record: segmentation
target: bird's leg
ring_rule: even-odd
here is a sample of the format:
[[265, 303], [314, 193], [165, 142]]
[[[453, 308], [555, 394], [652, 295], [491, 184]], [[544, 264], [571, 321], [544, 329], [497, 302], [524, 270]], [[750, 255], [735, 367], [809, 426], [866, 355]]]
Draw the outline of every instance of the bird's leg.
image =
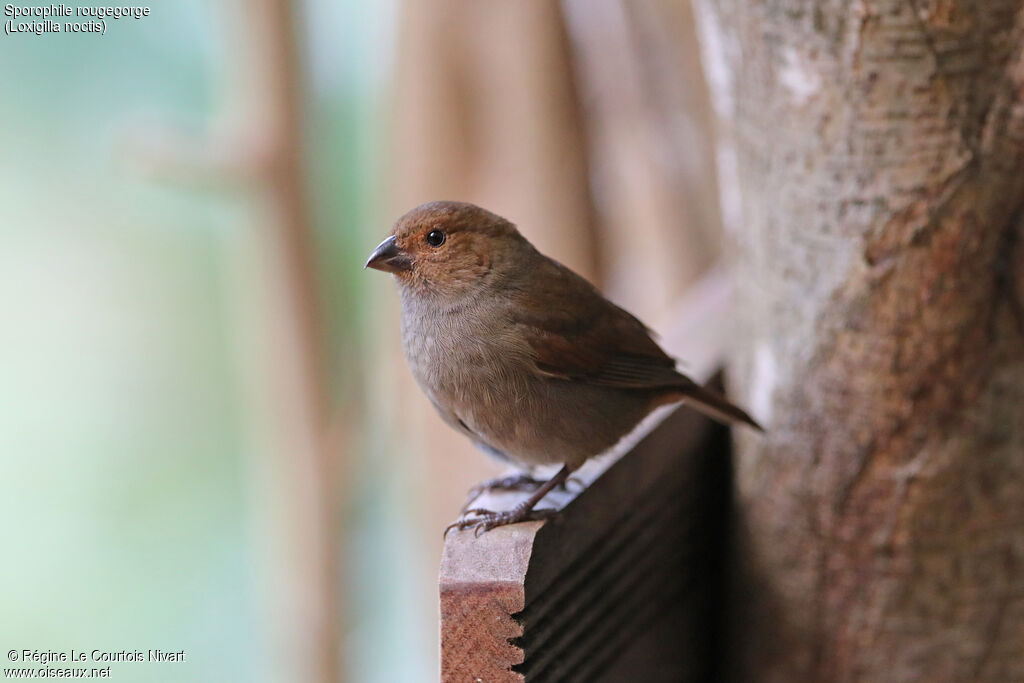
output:
[[[469, 490], [466, 501], [463, 506], [460, 514], [464, 514], [477, 499], [486, 492], [495, 491], [524, 491], [535, 490], [546, 482], [542, 479], [538, 479], [528, 473], [523, 472], [512, 475], [485, 480]], [[555, 487], [561, 491], [568, 491], [569, 484], [575, 484], [578, 488], [578, 493], [584, 489], [585, 485], [579, 477], [569, 476]]]
[[566, 464], [553, 477], [542, 485], [527, 499], [509, 511], [497, 512], [480, 508], [465, 510], [463, 515], [474, 515], [469, 518], [462, 518], [445, 528], [445, 536], [453, 527], [461, 530], [473, 528], [478, 535], [496, 527], [526, 521], [532, 521], [546, 519], [555, 514], [557, 510], [549, 508], [539, 509], [533, 509], [549, 492], [560, 486], [564, 486], [572, 471]]
[[495, 491], [516, 491], [535, 490], [545, 482], [524, 472], [512, 475], [485, 480], [468, 491], [467, 500], [462, 509], [463, 514], [484, 492]]

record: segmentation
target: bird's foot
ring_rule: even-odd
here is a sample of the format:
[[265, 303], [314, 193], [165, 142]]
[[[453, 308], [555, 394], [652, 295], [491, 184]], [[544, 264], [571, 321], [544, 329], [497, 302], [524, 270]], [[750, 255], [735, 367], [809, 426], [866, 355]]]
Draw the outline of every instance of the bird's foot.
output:
[[484, 493], [492, 491], [534, 491], [545, 482], [525, 473], [518, 474], [486, 480], [469, 490], [466, 502], [462, 508], [461, 514], [465, 514], [472, 504]]
[[544, 480], [539, 480], [527, 473], [520, 473], [512, 475], [485, 480], [471, 489], [468, 495], [472, 498], [478, 497], [485, 492], [495, 490], [513, 491], [534, 490], [544, 483]]
[[[468, 492], [467, 499], [461, 511], [463, 515], [467, 513], [471, 505], [484, 493], [492, 491], [534, 491], [545, 483], [545, 480], [540, 480], [526, 473], [517, 474], [486, 480], [475, 486]], [[570, 483], [575, 484], [580, 492], [586, 487], [580, 478], [571, 476], [559, 484], [556, 489], [568, 492]]]
[[548, 519], [558, 512], [552, 508], [533, 509], [520, 505], [508, 511], [497, 512], [481, 508], [465, 510], [461, 518], [447, 527], [444, 532], [445, 537], [452, 528], [460, 530], [473, 529], [474, 535], [478, 537], [483, 533], [497, 527], [527, 521], [536, 521]]

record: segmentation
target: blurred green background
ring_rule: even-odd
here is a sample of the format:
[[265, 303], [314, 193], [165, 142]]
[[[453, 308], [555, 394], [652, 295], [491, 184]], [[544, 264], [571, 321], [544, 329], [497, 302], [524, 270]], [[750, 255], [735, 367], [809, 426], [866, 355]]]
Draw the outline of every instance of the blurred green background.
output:
[[[228, 23], [239, 20], [217, 2], [163, 0], [141, 21], [112, 22], [106, 35], [0, 35], [0, 63], [7, 78], [0, 102], [0, 521], [0, 643], [7, 649], [185, 649], [187, 664], [113, 665], [113, 681], [274, 681], [261, 564], [263, 547], [246, 430], [246, 384], [232, 294], [247, 287], [246, 275], [232, 264], [252, 227], [244, 193], [212, 184], [175, 182], [140, 173], [133, 146], [140, 130], [167, 124], [200, 137], [224, 109]], [[386, 230], [376, 206], [394, 8], [390, 2], [314, 0], [300, 4], [299, 42], [306, 70], [306, 155], [328, 334], [334, 405], [354, 401], [360, 377], [353, 369], [364, 340], [361, 261], [369, 244]], [[403, 596], [411, 565], [400, 533], [387, 534], [390, 490], [386, 473], [359, 462], [349, 466], [363, 476], [349, 523], [358, 553], [345, 553], [346, 580], [361, 586], [348, 604], [355, 617], [344, 633], [348, 677], [361, 681], [431, 680], [434, 676], [432, 634], [404, 627], [410, 606]]]

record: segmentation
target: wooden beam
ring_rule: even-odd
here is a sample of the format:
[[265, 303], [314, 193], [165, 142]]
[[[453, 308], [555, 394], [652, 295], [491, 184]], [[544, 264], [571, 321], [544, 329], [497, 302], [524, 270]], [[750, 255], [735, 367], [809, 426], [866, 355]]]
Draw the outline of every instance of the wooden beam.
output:
[[[718, 590], [728, 504], [729, 461], [726, 431], [693, 412], [682, 408], [672, 413], [623, 457], [596, 466], [604, 471], [581, 492], [550, 496], [562, 512], [552, 520], [501, 527], [477, 537], [470, 531], [451, 533], [445, 545], [440, 574], [442, 681], [624, 680], [665, 681], [705, 680], [711, 670], [716, 618], [712, 601]], [[504, 507], [513, 503], [517, 495], [494, 495], [482, 504]]]

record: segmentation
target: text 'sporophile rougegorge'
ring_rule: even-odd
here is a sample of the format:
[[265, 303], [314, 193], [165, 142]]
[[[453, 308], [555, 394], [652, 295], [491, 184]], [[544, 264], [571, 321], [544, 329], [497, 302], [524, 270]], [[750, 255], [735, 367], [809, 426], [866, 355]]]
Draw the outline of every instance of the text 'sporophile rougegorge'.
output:
[[137, 21], [150, 16], [151, 10], [149, 6], [76, 6], [64, 4], [26, 5], [7, 3], [4, 7], [4, 30], [6, 35], [25, 34], [39, 36], [57, 33], [87, 33], [105, 35], [110, 21]]

